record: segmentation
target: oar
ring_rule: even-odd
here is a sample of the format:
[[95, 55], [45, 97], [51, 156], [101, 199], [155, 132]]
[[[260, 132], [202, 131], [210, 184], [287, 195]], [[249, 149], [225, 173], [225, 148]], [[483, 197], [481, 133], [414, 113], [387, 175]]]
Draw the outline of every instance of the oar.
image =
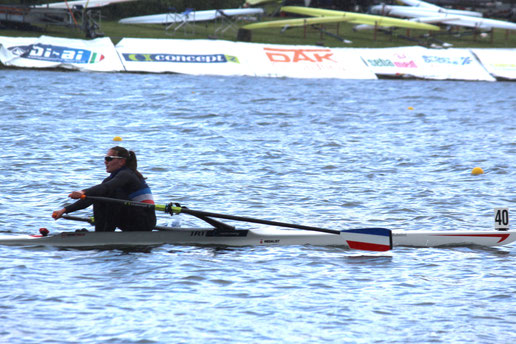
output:
[[[94, 202], [105, 202], [119, 204], [126, 206], [133, 206], [162, 211], [172, 214], [170, 215], [183, 213], [192, 215], [210, 223], [216, 222], [212, 217], [238, 221], [248, 222], [283, 227], [314, 231], [328, 233], [338, 235], [345, 240], [348, 246], [353, 249], [372, 251], [386, 251], [392, 249], [392, 233], [389, 229], [381, 228], [361, 228], [341, 231], [322, 228], [265, 220], [201, 211], [194, 210], [176, 205], [172, 203], [165, 205], [151, 204], [111, 198], [92, 196], [83, 196], [82, 199], [89, 199]], [[223, 225], [215, 227], [215, 230], [222, 231], [227, 231], [230, 226], [218, 222]]]
[[244, 222], [248, 222], [275, 226], [329, 233], [339, 235], [343, 232], [349, 232], [376, 235], [382, 235], [391, 236], [391, 230], [383, 228], [364, 228], [340, 231], [316, 227], [279, 222], [275, 221], [264, 220], [253, 218], [236, 216], [224, 214], [209, 212], [194, 210], [185, 207], [175, 206], [171, 203], [167, 205], [151, 204], [103, 197], [91, 196], [82, 196], [95, 202], [96, 201], [121, 204], [128, 206], [133, 206], [153, 209], [166, 212], [171, 214], [177, 214], [184, 213], [199, 217], [212, 217]]

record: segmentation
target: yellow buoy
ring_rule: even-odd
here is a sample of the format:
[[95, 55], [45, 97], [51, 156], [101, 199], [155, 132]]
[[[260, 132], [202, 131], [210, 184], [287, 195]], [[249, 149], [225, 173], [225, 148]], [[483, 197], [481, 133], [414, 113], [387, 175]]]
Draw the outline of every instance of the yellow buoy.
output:
[[122, 138], [119, 136], [115, 136], [113, 139], [113, 141], [122, 141]]
[[479, 175], [484, 173], [483, 169], [479, 167], [475, 167], [475, 169], [474, 167], [471, 173], [473, 175]]
[[409, 105], [408, 110], [414, 110], [414, 109], [411, 105], [410, 107]]

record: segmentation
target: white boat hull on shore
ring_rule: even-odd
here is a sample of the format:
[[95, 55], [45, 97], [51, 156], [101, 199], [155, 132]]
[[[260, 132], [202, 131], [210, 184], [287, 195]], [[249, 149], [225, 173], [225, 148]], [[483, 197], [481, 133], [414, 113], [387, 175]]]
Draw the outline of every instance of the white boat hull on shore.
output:
[[194, 22], [211, 21], [226, 16], [230, 17], [239, 16], [258, 16], [264, 14], [264, 10], [260, 8], [251, 8], [247, 9], [231, 9], [213, 10], [195, 11], [188, 14], [178, 13], [167, 13], [134, 17], [126, 18], [119, 20], [119, 24], [167, 24], [189, 22]]

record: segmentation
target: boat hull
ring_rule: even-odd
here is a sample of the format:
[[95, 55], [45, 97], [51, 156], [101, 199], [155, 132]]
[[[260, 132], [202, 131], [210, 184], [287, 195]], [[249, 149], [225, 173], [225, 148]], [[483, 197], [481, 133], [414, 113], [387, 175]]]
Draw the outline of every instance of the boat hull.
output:
[[207, 229], [191, 228], [193, 229], [176, 229], [146, 232], [64, 232], [46, 236], [33, 236], [28, 235], [20, 236], [8, 235], [0, 236], [0, 245], [16, 246], [39, 245], [61, 247], [102, 247], [155, 246], [164, 244], [242, 246], [271, 245], [295, 245], [342, 246], [353, 248], [376, 251], [385, 251], [391, 249], [391, 236], [369, 235], [361, 233], [343, 232], [340, 235], [307, 231], [263, 229], [223, 231], [223, 232]]
[[167, 13], [134, 17], [126, 18], [119, 20], [119, 24], [167, 24], [189, 22], [211, 21], [219, 18], [223, 16], [252, 16], [261, 15], [265, 12], [260, 8], [256, 8], [254, 9], [227, 9], [218, 11], [214, 10], [194, 11], [187, 15], [180, 13]]
[[509, 244], [516, 241], [516, 231], [393, 231], [393, 247], [432, 247], [475, 246], [497, 246]]
[[392, 241], [392, 247], [430, 247], [477, 246], [490, 246], [505, 245], [516, 241], [516, 231], [392, 231], [392, 238], [383, 238], [378, 235], [368, 235], [343, 231], [340, 235], [307, 231], [270, 229], [234, 230], [236, 231], [218, 232], [211, 229], [189, 228], [145, 232], [64, 232], [46, 236], [36, 235], [0, 235], [0, 245], [15, 246], [91, 247], [119, 247], [156, 246], [165, 244], [192, 245], [243, 246], [296, 245], [335, 246], [363, 249], [360, 245], [365, 241], [370, 245], [377, 245], [372, 251], [385, 251], [389, 249], [388, 240]]

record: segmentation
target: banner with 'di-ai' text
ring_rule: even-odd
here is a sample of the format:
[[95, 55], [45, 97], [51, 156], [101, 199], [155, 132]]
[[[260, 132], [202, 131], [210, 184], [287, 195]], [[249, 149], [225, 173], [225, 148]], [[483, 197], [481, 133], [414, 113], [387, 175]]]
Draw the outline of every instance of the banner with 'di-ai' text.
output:
[[99, 38], [91, 41], [75, 39], [60, 38], [45, 36], [37, 38], [11, 37], [0, 37], [0, 61], [7, 66], [35, 68], [59, 68], [72, 69], [84, 71], [95, 71], [110, 72], [123, 71], [123, 67], [114, 46], [109, 38]]

